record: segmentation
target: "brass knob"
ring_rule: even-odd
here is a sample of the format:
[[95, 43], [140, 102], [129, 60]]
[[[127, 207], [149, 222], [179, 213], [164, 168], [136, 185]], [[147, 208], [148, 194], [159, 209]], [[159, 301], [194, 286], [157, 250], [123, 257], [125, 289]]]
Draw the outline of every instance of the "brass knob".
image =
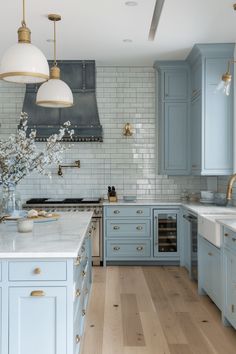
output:
[[138, 251], [142, 251], [144, 249], [142, 248], [144, 247], [140, 246], [136, 248]]
[[113, 250], [116, 251], [120, 250], [120, 247], [113, 247]]
[[119, 230], [121, 228], [118, 226], [114, 226], [113, 229], [115, 230]]
[[118, 210], [114, 210], [114, 214], [119, 214], [121, 212]]
[[44, 291], [40, 290], [34, 290], [36, 291], [32, 291], [30, 294], [30, 296], [35, 297], [41, 297], [45, 296], [45, 295]]
[[86, 312], [84, 308], [82, 311], [82, 316], [85, 316], [86, 314]]
[[141, 226], [137, 226], [136, 229], [138, 230], [142, 230], [144, 228]]
[[80, 342], [80, 336], [78, 335], [76, 335], [75, 339], [77, 344]]
[[85, 277], [86, 273], [85, 271], [82, 271], [82, 276]]
[[138, 214], [142, 214], [144, 212], [141, 210], [137, 210], [136, 213]]
[[225, 233], [224, 236], [227, 237], [229, 236], [228, 233]]
[[38, 275], [41, 274], [41, 269], [38, 267], [34, 269], [34, 274]]
[[79, 289], [77, 289], [75, 294], [77, 298], [78, 297], [82, 294], [81, 293]]
[[236, 240], [236, 238], [232, 238], [232, 241], [235, 242]]
[[212, 256], [212, 253], [210, 252], [207, 254], [210, 256]]

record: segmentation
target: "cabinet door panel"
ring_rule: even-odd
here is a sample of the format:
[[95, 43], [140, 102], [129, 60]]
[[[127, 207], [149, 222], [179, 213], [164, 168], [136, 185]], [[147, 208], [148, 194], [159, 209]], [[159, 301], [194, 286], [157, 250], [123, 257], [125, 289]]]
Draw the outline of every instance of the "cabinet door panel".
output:
[[229, 320], [232, 325], [236, 328], [236, 255], [227, 249], [224, 249], [224, 294], [225, 292], [224, 299], [224, 305], [227, 319]]
[[200, 171], [201, 167], [201, 97], [200, 95], [197, 99], [192, 102], [191, 107], [191, 141], [192, 147], [191, 151], [192, 157], [192, 171], [194, 175], [194, 171]]
[[188, 105], [184, 102], [172, 103], [168, 102], [170, 103], [165, 103], [165, 116], [164, 120], [165, 130], [165, 140], [164, 163], [164, 170], [174, 174], [181, 174], [181, 170], [184, 175], [188, 169], [189, 161], [188, 141], [189, 137], [188, 124]]
[[187, 71], [182, 69], [177, 69], [179, 70], [169, 70], [164, 73], [164, 99], [179, 100], [186, 100], [188, 97], [188, 76]]
[[34, 287], [17, 287], [9, 289], [9, 354], [66, 354], [66, 288], [60, 287], [47, 287], [39, 288], [44, 292], [44, 296], [33, 296], [32, 291], [40, 290]]
[[232, 136], [233, 132], [232, 127], [232, 114], [231, 109], [232, 105], [231, 103], [233, 95], [232, 92], [229, 97], [216, 90], [221, 75], [225, 70], [227, 63], [225, 59], [220, 60], [208, 59], [206, 62], [206, 84], [205, 111], [204, 128], [203, 126], [204, 138], [203, 142], [204, 144], [204, 163], [203, 168], [204, 170], [222, 173], [231, 173], [232, 167], [232, 145], [233, 141]]

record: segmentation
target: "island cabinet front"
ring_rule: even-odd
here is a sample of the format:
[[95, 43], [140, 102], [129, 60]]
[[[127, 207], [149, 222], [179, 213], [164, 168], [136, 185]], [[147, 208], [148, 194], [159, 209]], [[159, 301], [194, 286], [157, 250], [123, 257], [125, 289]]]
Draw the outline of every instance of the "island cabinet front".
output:
[[66, 306], [66, 287], [23, 287], [9, 287], [9, 354], [64, 354], [67, 352], [66, 347], [66, 325], [67, 321]]

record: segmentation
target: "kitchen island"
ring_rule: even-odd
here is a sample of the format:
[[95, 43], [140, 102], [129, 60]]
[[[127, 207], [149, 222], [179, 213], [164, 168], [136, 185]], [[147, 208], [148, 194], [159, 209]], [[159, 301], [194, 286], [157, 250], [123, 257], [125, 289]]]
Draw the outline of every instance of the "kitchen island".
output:
[[0, 335], [0, 353], [19, 354], [56, 354], [79, 353], [86, 311], [91, 283], [91, 224], [92, 212], [78, 212], [76, 213], [61, 213], [58, 220], [35, 223], [33, 233], [17, 233], [16, 222], [8, 221], [0, 224], [0, 305], [1, 312]]

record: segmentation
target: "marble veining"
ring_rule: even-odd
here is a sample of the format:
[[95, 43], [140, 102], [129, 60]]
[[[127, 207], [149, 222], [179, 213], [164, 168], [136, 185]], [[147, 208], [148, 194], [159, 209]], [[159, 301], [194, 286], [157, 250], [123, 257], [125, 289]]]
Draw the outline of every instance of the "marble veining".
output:
[[65, 212], [60, 214], [60, 218], [57, 221], [34, 223], [34, 228], [32, 232], [28, 233], [19, 233], [17, 230], [17, 225], [15, 221], [7, 221], [1, 224], [0, 225], [0, 258], [28, 258], [35, 257], [39, 258], [43, 257], [48, 258], [72, 258], [76, 257], [85, 237], [87, 230], [93, 214], [92, 212], [82, 212], [70, 213]]

